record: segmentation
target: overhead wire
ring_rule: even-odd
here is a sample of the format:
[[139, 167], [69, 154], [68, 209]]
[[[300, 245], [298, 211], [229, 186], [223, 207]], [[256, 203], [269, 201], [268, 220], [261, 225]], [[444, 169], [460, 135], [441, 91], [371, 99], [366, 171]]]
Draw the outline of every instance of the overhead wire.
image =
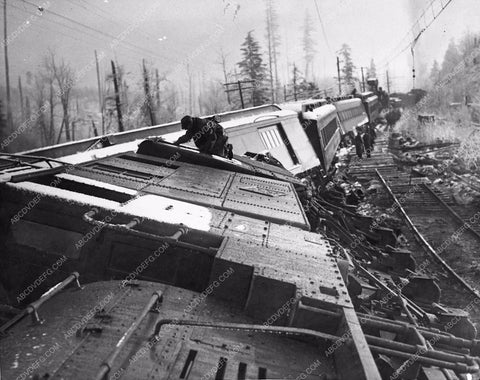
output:
[[[46, 14], [50, 14], [65, 20], [81, 27], [99, 34], [105, 37], [109, 38], [113, 41], [117, 40], [118, 36], [114, 36], [110, 34], [98, 29], [56, 12], [50, 9], [45, 11]], [[119, 41], [120, 45], [121, 44], [127, 45], [141, 52], [162, 60], [169, 61], [166, 57], [160, 56], [155, 53], [148, 50], [132, 43], [131, 43], [125, 39]], [[22, 1], [33, 6], [37, 8], [37, 5], [27, 0]]]
[[327, 47], [330, 51], [333, 55], [334, 54], [329, 42], [325, 29], [321, 16], [319, 8], [317, 2], [317, 0], [313, 0], [315, 5], [317, 15], [320, 23], [323, 36]]
[[[452, 0], [448, 0], [444, 5], [442, 0], [435, 0], [431, 0], [429, 4], [425, 8], [422, 13], [417, 19], [412, 26], [406, 35], [402, 38], [402, 42], [409, 37], [410, 33], [413, 33], [413, 37], [409, 40], [407, 45], [405, 46], [399, 51], [391, 58], [386, 60], [381, 61], [380, 68], [385, 68], [394, 60], [408, 49], [412, 49], [419, 39], [422, 34], [427, 30], [446, 8], [450, 4], [454, 1]], [[437, 1], [440, 3], [440, 9], [437, 14], [433, 13], [433, 17], [428, 23], [425, 21], [425, 17], [427, 10], [431, 8], [433, 12], [433, 6], [433, 4]], [[415, 34], [414, 30], [416, 25], [420, 26], [420, 21], [423, 17], [425, 23], [425, 27], [421, 28], [418, 33]], [[397, 46], [401, 46], [399, 43]]]
[[[65, 24], [57, 20], [47, 18], [43, 15], [45, 21], [71, 30], [77, 33], [82, 33], [83, 36], [86, 36], [92, 39], [96, 42], [100, 42], [99, 38], [105, 39], [106, 37], [102, 36], [98, 36], [90, 31], [86, 31], [82, 30], [76, 28], [71, 25]], [[88, 42], [84, 39], [80, 39], [70, 34], [65, 33], [57, 28], [54, 31], [74, 40], [78, 41], [86, 45], [91, 46], [90, 42]], [[8, 4], [9, 7], [14, 8], [21, 11], [31, 15], [35, 15], [35, 13], [26, 9], [17, 6], [13, 4]], [[43, 23], [41, 24], [35, 22], [32, 27], [46, 28], [49, 30], [53, 30]], [[136, 52], [128, 46], [124, 46], [121, 48], [128, 50], [137, 57], [138, 52]], [[131, 57], [131, 60], [137, 62], [138, 58]], [[121, 58], [124, 59], [125, 55]]]

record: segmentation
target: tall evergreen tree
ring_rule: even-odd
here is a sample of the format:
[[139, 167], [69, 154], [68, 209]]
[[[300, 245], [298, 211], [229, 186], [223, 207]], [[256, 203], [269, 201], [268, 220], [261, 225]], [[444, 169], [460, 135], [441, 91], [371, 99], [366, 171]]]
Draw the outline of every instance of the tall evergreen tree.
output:
[[430, 85], [433, 86], [439, 81], [440, 77], [440, 66], [437, 60], [434, 60], [434, 62], [429, 75]]
[[7, 124], [6, 119], [5, 113], [4, 112], [4, 108], [2, 100], [0, 100], [0, 133], [6, 131]]
[[460, 62], [462, 58], [459, 52], [457, 45], [454, 40], [451, 40], [449, 44], [445, 53], [442, 65], [441, 72], [442, 77], [446, 76], [453, 71], [456, 65]]
[[264, 83], [266, 76], [266, 66], [263, 62], [260, 46], [253, 36], [253, 32], [249, 30], [241, 49], [243, 59], [237, 63], [240, 69], [241, 73], [246, 79], [253, 80], [252, 101], [254, 107], [262, 104], [266, 101]]
[[372, 58], [370, 63], [370, 67], [368, 68], [367, 75], [368, 78], [377, 78], [376, 67], [376, 66], [374, 62], [373, 58]]
[[277, 91], [279, 87], [278, 70], [278, 60], [280, 44], [278, 17], [277, 12], [272, 0], [266, 0], [266, 35], [268, 51], [269, 65], [268, 63], [271, 97], [271, 101], [275, 103], [277, 96]]
[[305, 65], [305, 79], [310, 82], [313, 78], [313, 62], [315, 55], [316, 51], [315, 47], [316, 43], [313, 37], [314, 31], [315, 33], [314, 25], [309, 12], [307, 10], [304, 23], [303, 38], [302, 43], [304, 55]]
[[1, 99], [0, 101], [0, 142], [3, 141], [4, 138], [7, 137], [8, 132], [6, 114], [5, 116], [4, 107], [4, 106]]
[[[341, 48], [339, 54], [341, 55], [343, 64], [341, 71], [343, 75], [343, 80], [344, 84], [348, 87], [355, 87], [355, 81], [358, 79], [354, 77], [354, 73], [356, 69], [356, 67], [353, 63], [351, 56], [351, 49], [348, 44], [344, 43]], [[347, 91], [351, 91], [348, 88]]]

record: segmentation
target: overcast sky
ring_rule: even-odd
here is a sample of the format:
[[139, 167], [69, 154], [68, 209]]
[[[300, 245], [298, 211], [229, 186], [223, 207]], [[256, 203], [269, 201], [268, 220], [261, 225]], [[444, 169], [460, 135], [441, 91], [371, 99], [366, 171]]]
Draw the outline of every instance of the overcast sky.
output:
[[[220, 48], [227, 52], [227, 64], [231, 69], [240, 58], [240, 46], [249, 30], [254, 30], [254, 34], [265, 50], [265, 6], [262, 0], [74, 0], [7, 0], [10, 69], [12, 85], [16, 85], [18, 75], [24, 75], [28, 70], [35, 72], [42, 57], [49, 48], [55, 49], [59, 57], [63, 57], [78, 71], [83, 69], [82, 81], [87, 86], [96, 86], [95, 68], [91, 66], [95, 48], [104, 58], [100, 63], [103, 72], [109, 68], [110, 59], [116, 57], [128, 70], [132, 79], [140, 73], [142, 58], [162, 72], [168, 72], [173, 81], [180, 83], [186, 79], [185, 61], [189, 60], [192, 71], [198, 76], [221, 78], [221, 66], [217, 64]], [[325, 31], [323, 35], [314, 0], [274, 0], [279, 16], [281, 39], [280, 59], [282, 80], [286, 80], [294, 61], [301, 69], [304, 65], [301, 46], [302, 30], [306, 12], [310, 12], [316, 28], [317, 52], [313, 71], [317, 77], [332, 77], [336, 75], [335, 53], [344, 42], [351, 46], [353, 59], [357, 67], [368, 66], [371, 58], [377, 63], [380, 81], [384, 82], [384, 73], [388, 66], [394, 89], [403, 90], [411, 88], [411, 55], [408, 48], [403, 54], [397, 54], [410, 42], [412, 34], [401, 42], [423, 10], [433, 0], [316, 0]], [[421, 37], [416, 48], [417, 71], [423, 67], [429, 69], [434, 58], [441, 60], [451, 38], [458, 40], [466, 31], [479, 32], [480, 0], [454, 0]], [[1, 85], [5, 82], [2, 66]], [[42, 6], [43, 12], [37, 11], [36, 6]], [[113, 42], [115, 37], [121, 41]]]

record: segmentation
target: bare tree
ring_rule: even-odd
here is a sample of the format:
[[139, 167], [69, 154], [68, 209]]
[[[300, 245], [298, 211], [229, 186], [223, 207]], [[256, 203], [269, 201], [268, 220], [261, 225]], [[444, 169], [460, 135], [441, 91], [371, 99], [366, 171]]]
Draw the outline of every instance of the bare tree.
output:
[[165, 118], [167, 122], [175, 120], [177, 115], [178, 103], [178, 94], [175, 87], [172, 85], [167, 87], [165, 91], [166, 93], [164, 101], [165, 109]]
[[214, 114], [228, 110], [228, 105], [225, 101], [224, 90], [222, 85], [219, 82], [211, 81], [204, 89], [203, 96], [199, 99], [200, 105], [205, 114]]
[[[223, 50], [223, 48], [221, 48], [219, 52], [219, 57], [220, 61], [218, 63], [222, 66], [222, 70], [224, 77], [224, 83], [228, 83], [229, 81], [229, 76], [227, 70], [227, 65], [226, 63], [227, 55]], [[226, 93], [228, 104], [231, 104], [230, 94], [231, 93], [227, 92]]]
[[[49, 80], [45, 73], [41, 73], [36, 75], [35, 74], [34, 85], [34, 106], [35, 112], [39, 112], [39, 116], [36, 121], [36, 128], [39, 132], [42, 146], [48, 145], [52, 145], [55, 143], [54, 136], [54, 102], [52, 101], [49, 102], [50, 114], [49, 120], [47, 120], [45, 113], [40, 111], [43, 106], [47, 103], [47, 95], [51, 101], [53, 97], [53, 80]], [[48, 95], [48, 90], [51, 93]]]
[[45, 66], [48, 72], [52, 74], [57, 86], [57, 90], [56, 94], [60, 99], [63, 112], [62, 125], [60, 129], [58, 140], [60, 140], [63, 128], [65, 128], [65, 136], [67, 141], [71, 140], [69, 113], [69, 106], [70, 96], [74, 83], [74, 72], [70, 65], [62, 59], [60, 63], [56, 62], [55, 52], [50, 51], [45, 59]]

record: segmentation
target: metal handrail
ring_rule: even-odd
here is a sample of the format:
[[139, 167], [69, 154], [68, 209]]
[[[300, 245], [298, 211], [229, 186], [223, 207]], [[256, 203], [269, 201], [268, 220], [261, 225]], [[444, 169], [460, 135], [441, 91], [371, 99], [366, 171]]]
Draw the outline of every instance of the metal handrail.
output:
[[137, 225], [141, 222], [139, 218], [135, 218], [130, 222], [126, 224], [115, 224], [97, 220], [92, 217], [100, 212], [96, 207], [83, 215], [83, 220], [90, 224], [96, 225], [102, 228], [107, 228], [121, 232], [126, 232], [144, 238], [159, 240], [175, 246], [197, 251], [211, 255], [216, 253], [219, 249], [210, 247], [206, 248], [195, 244], [179, 241], [180, 238], [188, 233], [189, 229], [186, 227], [181, 227], [173, 234], [169, 236], [152, 234], [150, 233], [133, 229]]
[[17, 158], [27, 158], [36, 159], [40, 161], [45, 161], [51, 167], [50, 161], [53, 162], [68, 166], [68, 165], [72, 165], [70, 163], [63, 161], [51, 158], [41, 156], [31, 155], [21, 154], [5, 153], [1, 152], [3, 153], [0, 153], [0, 157], [3, 156], [7, 156]]
[[279, 115], [270, 115], [266, 114], [268, 115], [261, 115], [257, 117], [253, 120], [253, 123], [255, 123], [260, 119], [264, 119], [266, 120], [279, 118], [281, 116]]
[[122, 349], [139, 326], [151, 309], [156, 304], [162, 300], [162, 291], [155, 291], [141, 312], [135, 320], [130, 326], [127, 330], [118, 341], [113, 349], [109, 355], [102, 363], [99, 370], [95, 376], [95, 380], [102, 380], [107, 379], [108, 374], [112, 368], [114, 362], [120, 353]]
[[27, 315], [32, 314], [32, 319], [34, 323], [43, 323], [43, 320], [39, 317], [38, 312], [39, 308], [48, 300], [57, 294], [72, 282], [76, 281], [77, 286], [81, 289], [81, 287], [78, 279], [79, 277], [79, 272], [74, 272], [64, 280], [51, 288], [46, 292], [37, 300], [29, 304], [29, 305], [13, 318], [0, 327], [0, 333], [3, 333], [11, 327], [17, 323]]
[[255, 324], [246, 324], [221, 322], [199, 321], [175, 319], [162, 319], [157, 322], [153, 335], [151, 336], [151, 340], [155, 341], [159, 339], [159, 334], [162, 327], [169, 324], [178, 325], [193, 326], [209, 328], [220, 329], [240, 330], [267, 333], [275, 333], [289, 335], [305, 335], [327, 340], [334, 341], [343, 338], [339, 336], [309, 329], [292, 327], [274, 326]]

